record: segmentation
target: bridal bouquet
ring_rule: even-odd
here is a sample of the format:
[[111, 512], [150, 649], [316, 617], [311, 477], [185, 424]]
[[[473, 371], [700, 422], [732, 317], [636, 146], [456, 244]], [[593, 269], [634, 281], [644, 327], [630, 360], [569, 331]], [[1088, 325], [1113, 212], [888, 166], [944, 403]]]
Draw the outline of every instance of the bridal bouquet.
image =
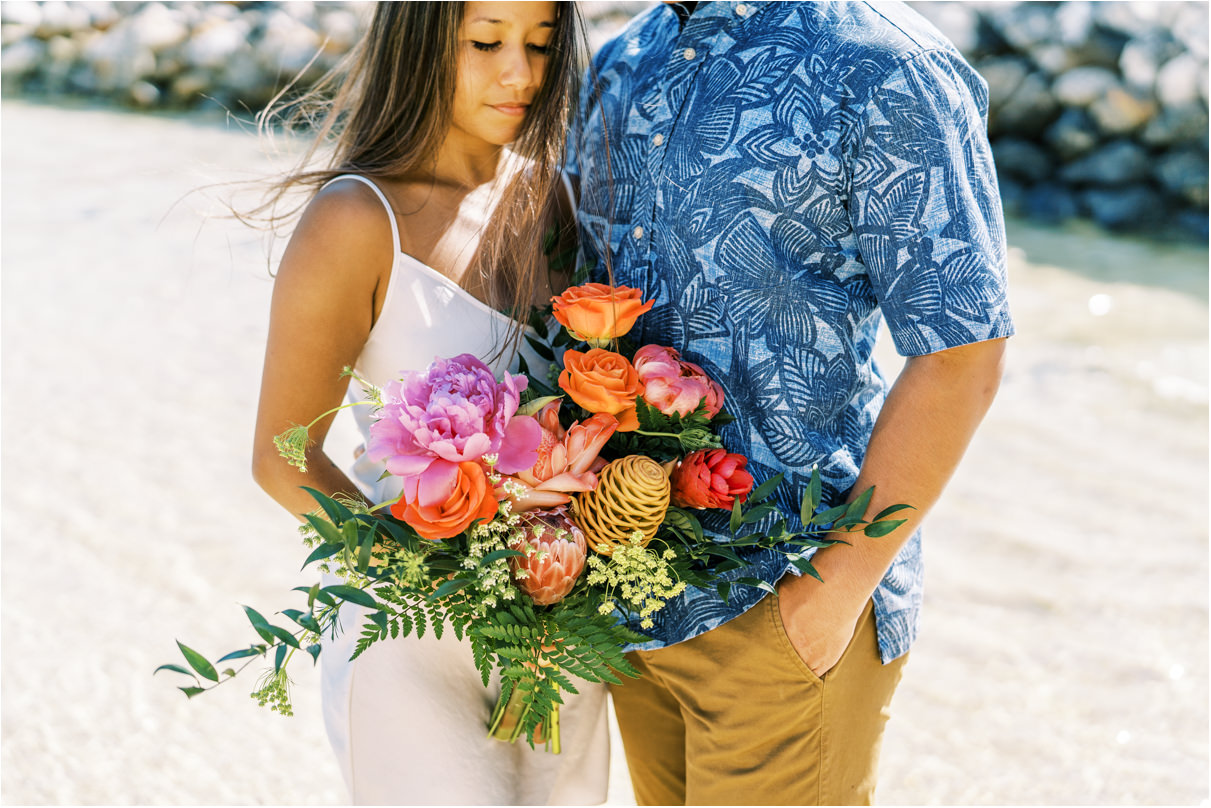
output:
[[[790, 530], [785, 517], [761, 533], [745, 533], [746, 526], [779, 514], [769, 499], [782, 480], [778, 475], [755, 487], [744, 456], [726, 451], [717, 431], [726, 421], [724, 388], [671, 347], [630, 345], [625, 337], [651, 305], [636, 290], [587, 282], [554, 297], [549, 312], [563, 328], [552, 336], [544, 311], [531, 316], [531, 346], [551, 364], [549, 373], [534, 372], [522, 361], [522, 373], [498, 380], [487, 366], [471, 355], [438, 358], [424, 371], [408, 372], [381, 391], [367, 386], [370, 403], [378, 408], [365, 451], [401, 484], [398, 498], [372, 505], [307, 489], [319, 506], [302, 527], [311, 552], [304, 563], [338, 575], [344, 583], [299, 588], [307, 606], [279, 612], [295, 626], [283, 627], [244, 607], [259, 641], [224, 656], [217, 663], [273, 656], [253, 695], [262, 704], [289, 715], [287, 664], [298, 651], [318, 658], [321, 638], [339, 631], [338, 610], [350, 603], [366, 611], [354, 657], [383, 640], [431, 631], [467, 639], [486, 687], [496, 671], [502, 692], [488, 730], [497, 739], [545, 742], [558, 753], [561, 693], [576, 693], [575, 679], [612, 683], [638, 675], [622, 653], [627, 645], [645, 642], [652, 615], [688, 586], [714, 586], [725, 599], [735, 584], [773, 588], [761, 580], [723, 575], [744, 567], [741, 548], [760, 547], [783, 551], [800, 570], [816, 575], [804, 550], [833, 543], [823, 533], [861, 530], [868, 536], [884, 536], [903, 522], [888, 518], [905, 505], [890, 507], [870, 521], [864, 520], [871, 490], [846, 505], [819, 511], [821, 480], [815, 471], [802, 501], [799, 529]], [[195, 679], [181, 690], [191, 697], [237, 675], [178, 642], [187, 665], [160, 666]], [[730, 540], [711, 539], [694, 514], [702, 509], [730, 510]], [[306, 427], [297, 427], [278, 438], [278, 449], [294, 464], [305, 467]]]

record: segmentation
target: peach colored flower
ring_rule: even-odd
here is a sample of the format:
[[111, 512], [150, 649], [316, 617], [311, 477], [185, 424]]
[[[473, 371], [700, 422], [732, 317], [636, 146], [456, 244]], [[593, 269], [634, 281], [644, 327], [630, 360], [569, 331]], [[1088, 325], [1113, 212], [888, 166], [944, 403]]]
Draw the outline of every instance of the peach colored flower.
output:
[[580, 406], [592, 413], [604, 413], [615, 416], [619, 423], [619, 431], [631, 431], [639, 427], [635, 412], [635, 400], [640, 388], [639, 377], [631, 363], [620, 354], [598, 348], [594, 348], [584, 353], [568, 349], [564, 355], [565, 370], [559, 376], [559, 386]]
[[497, 512], [497, 501], [483, 469], [477, 462], [449, 463], [437, 460], [430, 468], [430, 474], [405, 477], [402, 497], [390, 507], [391, 513], [414, 528], [422, 538], [433, 540], [451, 538], [465, 531], [478, 519], [491, 519]]
[[575, 337], [589, 343], [594, 347], [602, 347], [610, 341], [629, 332], [633, 327], [638, 317], [652, 307], [654, 301], [643, 302], [639, 290], [623, 286], [613, 287], [598, 283], [587, 283], [566, 290], [560, 295], [552, 298], [554, 316]]
[[594, 472], [599, 463], [605, 465], [597, 455], [618, 427], [617, 421], [608, 414], [598, 413], [564, 430], [557, 418], [560, 402], [557, 400], [543, 407], [536, 416], [544, 432], [538, 450], [538, 460], [532, 468], [516, 474], [513, 480], [525, 488], [524, 494], [511, 496], [516, 511], [527, 511], [539, 508], [550, 508], [567, 503], [570, 499], [569, 494], [592, 490], [598, 483]]

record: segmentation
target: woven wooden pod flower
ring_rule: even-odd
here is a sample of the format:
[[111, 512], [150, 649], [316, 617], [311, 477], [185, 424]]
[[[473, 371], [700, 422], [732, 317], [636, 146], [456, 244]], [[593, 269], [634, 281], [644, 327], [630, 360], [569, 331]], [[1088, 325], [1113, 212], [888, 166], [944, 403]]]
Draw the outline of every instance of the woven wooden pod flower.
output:
[[630, 542], [632, 533], [639, 529], [644, 545], [653, 538], [664, 519], [670, 502], [670, 485], [667, 471], [653, 459], [640, 455], [632, 455], [611, 462], [599, 472], [599, 484], [594, 490], [580, 494], [576, 499], [576, 520], [583, 531], [590, 547], [597, 553], [609, 555], [615, 545]]

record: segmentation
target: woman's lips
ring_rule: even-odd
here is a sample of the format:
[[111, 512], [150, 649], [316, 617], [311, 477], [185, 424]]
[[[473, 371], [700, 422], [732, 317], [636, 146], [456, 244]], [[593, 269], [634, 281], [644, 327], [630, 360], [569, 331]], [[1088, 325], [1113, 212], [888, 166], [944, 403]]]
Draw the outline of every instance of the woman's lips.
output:
[[523, 117], [528, 108], [528, 104], [512, 103], [492, 105], [492, 108], [501, 113], [513, 117]]

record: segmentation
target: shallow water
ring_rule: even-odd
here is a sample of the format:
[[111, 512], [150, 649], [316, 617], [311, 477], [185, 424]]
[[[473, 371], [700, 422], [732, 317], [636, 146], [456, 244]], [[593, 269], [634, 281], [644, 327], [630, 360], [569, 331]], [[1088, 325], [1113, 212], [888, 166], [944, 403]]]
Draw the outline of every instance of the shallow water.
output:
[[[174, 637], [214, 655], [251, 639], [238, 604], [273, 610], [301, 582], [291, 521], [253, 486], [248, 453], [271, 285], [260, 238], [229, 223], [202, 219], [206, 195], [183, 196], [206, 181], [253, 175], [282, 164], [260, 154], [252, 138], [216, 120], [62, 108], [4, 100], [0, 152], [3, 459], [0, 750], [4, 804], [335, 804], [346, 799], [324, 738], [314, 674], [300, 669], [292, 720], [258, 710], [248, 697], [249, 679], [188, 703], [154, 667], [175, 658]], [[1000, 396], [929, 526], [925, 623], [895, 701], [884, 749], [879, 801], [900, 804], [1189, 804], [1207, 798], [1207, 417], [1207, 249], [1111, 237], [1079, 224], [1059, 231], [1010, 221], [1012, 303], [1017, 327]], [[630, 800], [624, 770], [616, 764], [610, 802]]]

